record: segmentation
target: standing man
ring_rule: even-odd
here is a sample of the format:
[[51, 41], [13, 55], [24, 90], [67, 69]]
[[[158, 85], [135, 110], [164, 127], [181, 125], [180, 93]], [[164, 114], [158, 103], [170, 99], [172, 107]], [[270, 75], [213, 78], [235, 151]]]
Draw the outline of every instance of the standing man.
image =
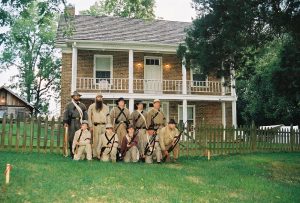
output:
[[135, 132], [135, 130], [132, 124], [130, 124], [127, 130], [128, 132], [125, 137], [124, 137], [122, 142], [121, 151], [123, 158], [124, 162], [134, 162], [134, 163], [138, 161], [138, 158], [139, 154], [137, 146], [138, 146], [138, 141], [137, 132]]
[[156, 160], [157, 163], [161, 163], [162, 156], [161, 151], [161, 149], [159, 143], [159, 135], [157, 135], [153, 127], [151, 126], [150, 125], [147, 129], [146, 133], [142, 136], [142, 147], [141, 156], [145, 161], [145, 163], [153, 163], [153, 160]]
[[67, 104], [65, 108], [65, 110], [63, 116], [64, 127], [68, 127], [69, 128], [68, 133], [69, 131], [68, 137], [69, 147], [71, 158], [75, 157], [72, 151], [72, 144], [74, 137], [75, 132], [81, 127], [81, 124], [83, 120], [87, 120], [87, 110], [86, 106], [82, 103], [81, 104], [80, 99], [81, 95], [76, 91], [75, 90], [71, 96], [73, 100]]
[[161, 104], [159, 99], [154, 99], [153, 103], [153, 107], [147, 114], [146, 120], [149, 127], [149, 125], [151, 125], [156, 129], [158, 130], [158, 135], [160, 130], [160, 129], [164, 127], [166, 123], [166, 119], [164, 113], [160, 110]]
[[99, 153], [98, 151], [99, 156], [98, 158], [102, 161], [110, 161], [110, 160], [114, 163], [116, 162], [117, 148], [119, 144], [118, 141], [118, 137], [113, 131], [113, 127], [111, 124], [107, 124], [106, 127], [106, 132], [100, 136], [98, 145], [99, 149], [98, 147]]
[[144, 103], [141, 101], [136, 101], [135, 106], [135, 111], [131, 113], [131, 117], [133, 126], [135, 129], [139, 131], [137, 136], [139, 145], [138, 146], [139, 151], [141, 152], [141, 138], [144, 133], [145, 135], [146, 130], [148, 126], [146, 120], [147, 114], [145, 110], [144, 112]]
[[89, 130], [88, 129], [88, 121], [84, 120], [83, 120], [81, 125], [81, 129], [77, 130], [75, 133], [74, 140], [73, 138], [72, 150], [74, 154], [74, 160], [78, 160], [83, 159], [86, 155], [87, 160], [92, 160], [92, 155], [91, 144], [91, 134]]
[[95, 100], [95, 103], [91, 104], [88, 109], [88, 118], [91, 134], [92, 132], [93, 137], [92, 141], [93, 143], [92, 147], [93, 155], [94, 158], [99, 157], [99, 154], [96, 153], [100, 150], [97, 150], [97, 145], [99, 141], [99, 138], [101, 134], [105, 133], [105, 128], [106, 124], [110, 123], [109, 110], [109, 108], [103, 102], [103, 97], [101, 93], [97, 93]]
[[124, 98], [120, 97], [116, 102], [117, 106], [112, 109], [110, 113], [110, 117], [111, 121], [112, 122], [114, 127], [114, 131], [118, 136], [119, 142], [120, 140], [119, 147], [121, 147], [123, 138], [124, 138], [127, 133], [127, 127], [129, 126], [130, 122], [130, 114], [129, 110], [125, 107], [125, 102]]
[[176, 123], [174, 119], [170, 119], [167, 126], [161, 129], [160, 134], [159, 141], [163, 156], [165, 156], [167, 162], [170, 161], [170, 155], [168, 151], [171, 147], [174, 147], [173, 152], [173, 161], [176, 162], [177, 158], [178, 160], [179, 152], [179, 143], [176, 143], [176, 139], [179, 139], [179, 132], [177, 128], [176, 127]]

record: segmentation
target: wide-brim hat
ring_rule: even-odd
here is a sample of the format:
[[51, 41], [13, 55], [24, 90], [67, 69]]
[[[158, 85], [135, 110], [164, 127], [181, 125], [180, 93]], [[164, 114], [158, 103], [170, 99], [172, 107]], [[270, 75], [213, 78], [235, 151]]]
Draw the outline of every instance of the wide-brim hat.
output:
[[170, 119], [168, 123], [169, 124], [175, 124], [176, 125], [177, 124], [175, 120], [174, 119]]
[[106, 124], [106, 129], [113, 128], [113, 125], [111, 124]]
[[159, 102], [160, 104], [160, 100], [158, 99], [154, 99], [153, 102], [153, 104]]
[[76, 91], [74, 91], [72, 95], [71, 93], [71, 97], [76, 96], [83, 96]]
[[128, 129], [132, 128], [135, 129], [133, 125], [131, 124], [129, 124], [127, 128]]
[[136, 100], [134, 104], [134, 107], [136, 107], [140, 104], [143, 104], [144, 109], [146, 105], [146, 103], [144, 103], [144, 102], [140, 100]]
[[148, 126], [147, 130], [155, 130], [154, 126], [153, 125], [149, 125], [151, 126]]
[[103, 97], [102, 93], [100, 92], [99, 91], [96, 95], [96, 99], [98, 97]]
[[88, 127], [89, 125], [89, 124], [87, 120], [83, 120], [81, 124], [82, 125], [83, 124], [87, 124]]
[[126, 103], [124, 98], [122, 97], [120, 97], [120, 98], [116, 100], [116, 101], [117, 106], [120, 101], [124, 101]]

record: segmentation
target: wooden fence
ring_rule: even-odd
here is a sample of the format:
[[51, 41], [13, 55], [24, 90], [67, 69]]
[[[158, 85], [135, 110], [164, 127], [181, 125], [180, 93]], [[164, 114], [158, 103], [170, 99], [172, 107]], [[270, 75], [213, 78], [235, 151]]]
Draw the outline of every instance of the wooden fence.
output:
[[[195, 133], [182, 133], [182, 141], [180, 142], [181, 154], [188, 157], [193, 156], [202, 156], [207, 155], [208, 151], [212, 155], [230, 154], [256, 152], [300, 151], [300, 137], [299, 130], [295, 130], [292, 128], [288, 130], [279, 130], [278, 128], [268, 129], [260, 129], [253, 126], [245, 126], [237, 128], [224, 128], [220, 126], [213, 126], [201, 125], [194, 130]], [[13, 119], [12, 116], [4, 116], [0, 125], [0, 149], [20, 151], [38, 152], [63, 153], [64, 139], [64, 130], [61, 118], [53, 118], [49, 119], [40, 117], [36, 118], [19, 118]]]

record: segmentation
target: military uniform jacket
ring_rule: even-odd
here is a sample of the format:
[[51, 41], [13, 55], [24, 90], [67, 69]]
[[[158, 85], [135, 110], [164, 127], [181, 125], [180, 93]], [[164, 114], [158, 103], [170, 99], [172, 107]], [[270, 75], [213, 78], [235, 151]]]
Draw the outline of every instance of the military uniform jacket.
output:
[[[142, 135], [141, 142], [142, 142], [141, 145], [142, 149], [141, 147], [141, 152], [139, 153], [143, 154], [145, 153], [145, 149], [148, 143], [150, 144], [151, 140], [152, 140], [154, 135], [152, 136], [148, 135], [147, 131], [146, 133]], [[159, 148], [159, 136], [158, 134], [155, 138], [155, 142], [154, 149]]]
[[[91, 136], [91, 135], [90, 131], [86, 129], [87, 130], [82, 131], [82, 135], [81, 132], [81, 129], [80, 129], [76, 131], [74, 137], [72, 147], [73, 152], [76, 146], [76, 143], [78, 140], [79, 139], [79, 145], [82, 146], [89, 144], [90, 144]], [[79, 135], [81, 134], [81, 136]], [[80, 137], [80, 139], [78, 138]]]
[[140, 129], [147, 128], [148, 126], [148, 124], [146, 120], [147, 116], [147, 113], [144, 111], [135, 110], [131, 115], [132, 123], [135, 129]]
[[123, 122], [128, 124], [129, 125], [131, 121], [130, 121], [131, 119], [129, 110], [126, 108], [124, 108], [123, 113], [119, 113], [123, 110], [122, 109], [118, 107], [114, 107], [111, 111], [110, 113], [110, 117], [111, 121], [114, 126], [117, 126], [118, 124]]
[[114, 146], [112, 147], [118, 147], [118, 140], [119, 142], [117, 134], [113, 133], [110, 134], [106, 132], [106, 133], [101, 134], [99, 140], [98, 144], [98, 148], [99, 152], [103, 147], [108, 147], [109, 141], [110, 139], [110, 143]]
[[89, 126], [92, 127], [94, 126], [94, 123], [101, 124], [106, 125], [104, 124], [110, 123], [109, 110], [107, 105], [103, 104], [103, 106], [102, 110], [98, 111], [96, 109], [96, 104], [94, 103], [90, 105], [88, 109], [88, 118]]
[[[81, 124], [80, 121], [80, 114], [73, 103], [71, 102], [70, 102], [66, 105], [63, 117], [63, 122], [68, 124], [69, 126], [69, 142], [72, 142], [74, 137], [75, 132], [79, 129], [80, 129]], [[80, 102], [79, 101], [77, 105], [81, 108], [83, 115], [83, 116], [82, 120], [87, 120], [88, 118], [86, 106], [82, 103]]]
[[147, 118], [146, 120], [148, 125], [150, 125], [154, 124], [156, 128], [157, 127], [161, 127], [165, 126], [166, 122], [166, 120], [165, 116], [163, 112], [159, 110], [157, 110], [154, 108], [152, 108], [147, 114]]
[[160, 146], [162, 151], [166, 150], [166, 149], [165, 145], [166, 146], [171, 144], [175, 138], [175, 137], [179, 135], [179, 132], [177, 128], [173, 129], [171, 129], [167, 126], [163, 128], [162, 128], [160, 132], [160, 136], [159, 140]]

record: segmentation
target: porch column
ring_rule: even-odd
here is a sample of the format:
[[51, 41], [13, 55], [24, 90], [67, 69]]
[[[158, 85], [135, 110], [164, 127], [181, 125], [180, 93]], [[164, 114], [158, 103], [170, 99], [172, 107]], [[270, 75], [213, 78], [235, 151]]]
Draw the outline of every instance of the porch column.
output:
[[183, 58], [182, 63], [182, 94], [187, 94], [187, 86], [186, 71], [186, 60], [187, 59]]
[[[225, 129], [226, 125], [226, 105], [224, 101], [221, 102], [222, 114], [222, 124], [224, 127]], [[225, 85], [224, 87], [225, 79], [223, 75], [221, 78], [221, 95], [224, 96], [225, 96]]]
[[185, 126], [186, 128], [187, 124], [187, 119], [188, 119], [187, 112], [187, 101], [188, 100], [184, 99], [182, 104], [183, 114], [183, 123], [186, 123]]
[[72, 71], [71, 86], [71, 93], [73, 93], [76, 89], [77, 72], [77, 57], [78, 51], [76, 46], [76, 42], [74, 42], [72, 46]]
[[129, 111], [132, 112], [134, 111], [134, 99], [129, 99]]
[[129, 74], [129, 93], [133, 93], [133, 50], [129, 50], [129, 68], [128, 66]]
[[[226, 127], [226, 104], [223, 100], [221, 103], [222, 115], [222, 124], [225, 129]], [[224, 96], [225, 96], [226, 92], [225, 92], [226, 90], [224, 84], [225, 84], [225, 80], [224, 75], [222, 75], [221, 80], [221, 95]], [[223, 140], [227, 139], [226, 138], [226, 131], [223, 131]], [[222, 70], [224, 70], [223, 63], [222, 61]]]
[[237, 98], [236, 91], [235, 73], [235, 70], [233, 69], [231, 69], [231, 96], [235, 97], [234, 98], [234, 100], [232, 102], [232, 123], [235, 128], [237, 127], [237, 117], [236, 102]]

